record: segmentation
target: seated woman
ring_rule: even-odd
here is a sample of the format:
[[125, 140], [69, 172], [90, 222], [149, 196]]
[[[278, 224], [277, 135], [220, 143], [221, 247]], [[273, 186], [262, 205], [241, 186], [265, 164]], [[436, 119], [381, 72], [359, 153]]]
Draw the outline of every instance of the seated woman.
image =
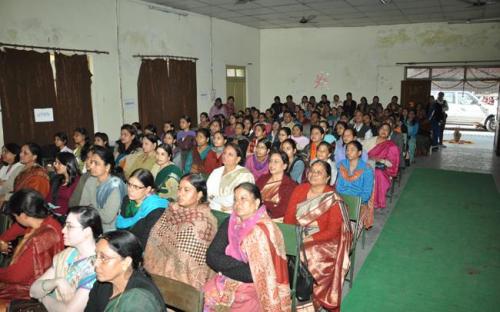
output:
[[196, 147], [193, 147], [187, 156], [184, 169], [184, 173], [201, 173], [207, 175], [207, 171], [205, 167], [205, 161], [207, 158], [208, 154], [213, 153], [209, 144], [210, 140], [210, 131], [204, 128], [201, 128], [196, 131]]
[[156, 135], [152, 134], [146, 134], [141, 138], [142, 144], [142, 151], [133, 154], [128, 157], [124, 169], [124, 174], [127, 179], [130, 177], [131, 173], [140, 168], [148, 170], [151, 170], [156, 161], [156, 149], [159, 139]]
[[287, 154], [290, 165], [287, 168], [286, 172], [290, 175], [291, 179], [297, 183], [302, 183], [303, 179], [304, 171], [306, 166], [304, 161], [301, 156], [297, 152], [296, 143], [291, 139], [286, 139], [281, 146], [281, 150]]
[[265, 125], [263, 124], [256, 124], [251, 138], [248, 146], [246, 152], [246, 158], [248, 158], [255, 153], [255, 149], [259, 141], [259, 140], [264, 139], [266, 138]]
[[127, 231], [118, 230], [105, 233], [101, 235], [96, 245], [96, 250], [95, 269], [97, 280], [94, 284], [90, 292], [85, 312], [104, 311], [136, 312], [134, 311], [163, 312], [166, 308], [161, 293], [142, 267], [143, 257], [143, 248], [139, 240], [131, 233]]
[[141, 150], [141, 143], [138, 136], [137, 129], [133, 126], [129, 124], [124, 124], [121, 128], [120, 134], [120, 138], [117, 142], [114, 152], [115, 164], [120, 167], [124, 168], [126, 164], [126, 160], [127, 156], [135, 153]]
[[8, 143], [3, 146], [2, 150], [1, 159], [3, 165], [0, 169], [0, 197], [5, 197], [5, 199], [11, 195], [9, 194], [13, 191], [14, 185], [14, 181], [17, 176], [23, 168], [23, 164], [19, 162], [20, 147], [14, 143]]
[[357, 141], [352, 141], [346, 145], [346, 159], [342, 160], [338, 166], [338, 176], [336, 184], [336, 189], [338, 193], [343, 195], [360, 196], [362, 203], [360, 217], [361, 222], [368, 230], [373, 224], [373, 199], [372, 195], [374, 188], [374, 176], [373, 169], [369, 167], [365, 161], [361, 159], [362, 151], [362, 145]]
[[165, 133], [165, 134], [162, 141], [162, 144], [166, 145], [170, 145], [172, 150], [171, 159], [176, 166], [181, 169], [183, 168], [182, 161], [182, 155], [181, 150], [177, 145], [176, 138], [176, 134], [174, 130], [170, 130]]
[[197, 133], [189, 128], [191, 128], [191, 119], [189, 116], [185, 115], [180, 117], [179, 122], [179, 130], [176, 134], [176, 143], [180, 150], [180, 164], [178, 164], [179, 168], [184, 169], [185, 164], [188, 153], [194, 148], [196, 147], [196, 142], [195, 138]]
[[293, 126], [291, 138], [295, 141], [297, 145], [297, 149], [300, 151], [304, 149], [310, 142], [309, 138], [303, 135], [303, 129], [302, 125], [298, 124], [297, 124]]
[[102, 227], [100, 217], [98, 213], [94, 208], [87, 206], [79, 206], [70, 208], [66, 222], [62, 232], [64, 239], [64, 244], [68, 247], [54, 257], [52, 266], [39, 278], [31, 285], [30, 296], [40, 301], [48, 311], [83, 311], [87, 303], [90, 290], [93, 286], [96, 280], [96, 276], [94, 267], [95, 255], [95, 241], [102, 233]]
[[115, 167], [114, 159], [111, 151], [103, 147], [97, 146], [92, 147], [92, 157], [90, 163], [91, 178], [89, 177], [82, 192], [82, 197], [80, 201], [80, 205], [85, 206], [90, 205], [96, 208], [100, 215], [104, 232], [115, 229], [115, 222], [123, 199], [126, 194], [126, 187], [122, 179], [122, 171], [120, 167]]
[[303, 152], [305, 155], [308, 162], [310, 162], [318, 157], [316, 155], [318, 144], [323, 141], [324, 133], [324, 129], [319, 126], [313, 125], [311, 128], [310, 143], [304, 148]]
[[214, 271], [219, 272], [204, 286], [205, 298], [205, 306], [204, 311], [219, 311], [223, 310], [240, 311], [291, 311], [290, 291], [288, 279], [288, 270], [284, 242], [281, 232], [268, 216], [266, 208], [262, 203], [260, 192], [256, 185], [249, 183], [242, 183], [234, 189], [234, 210], [230, 217], [223, 222], [207, 252], [207, 263]]
[[134, 234], [140, 241], [143, 247], [145, 246], [151, 229], [162, 214], [164, 210], [168, 205], [168, 200], [160, 197], [154, 193], [155, 187], [154, 178], [150, 171], [139, 168], [132, 173], [127, 183], [128, 196], [123, 200], [120, 213], [116, 220], [116, 228], [127, 230]]
[[[243, 135], [244, 126], [242, 122], [237, 122], [235, 126], [235, 134], [233, 138], [232, 137], [232, 142], [238, 145], [239, 146], [241, 151], [246, 151], [248, 147], [249, 143], [249, 140], [247, 136]], [[243, 161], [246, 160], [244, 156]]]
[[331, 159], [331, 158], [333, 151], [333, 146], [328, 143], [323, 141], [319, 143], [318, 148], [317, 146], [316, 158], [313, 162], [317, 160], [322, 160], [326, 162], [330, 165], [331, 169], [330, 180], [329, 184], [333, 186], [335, 184], [337, 177], [337, 169], [334, 162]]
[[274, 219], [279, 218], [283, 218], [284, 215], [288, 206], [288, 202], [294, 189], [297, 184], [290, 178], [286, 172], [286, 170], [289, 164], [289, 160], [287, 154], [282, 151], [273, 151], [270, 153], [269, 172], [258, 179], [256, 183], [262, 195], [263, 204], [266, 206], [269, 216]]
[[55, 213], [60, 216], [66, 216], [68, 212], [69, 201], [78, 184], [80, 177], [80, 173], [76, 157], [72, 153], [66, 152], [59, 152], [56, 156], [54, 163], [54, 168], [57, 175], [52, 178], [51, 185], [51, 189], [49, 194], [46, 198], [47, 203], [49, 203], [49, 208]]
[[74, 130], [73, 135], [73, 140], [75, 144], [75, 148], [74, 148], [73, 152], [78, 162], [80, 171], [83, 172], [84, 170], [84, 163], [86, 159], [87, 153], [91, 146], [90, 141], [90, 136], [86, 128], [79, 127]]
[[266, 138], [262, 138], [258, 140], [253, 154], [247, 157], [246, 161], [245, 166], [253, 175], [255, 180], [257, 180], [263, 175], [268, 173], [269, 169], [269, 154], [271, 147], [270, 141]]
[[0, 299], [30, 299], [29, 290], [32, 283], [38, 278], [51, 266], [53, 257], [64, 248], [61, 226], [56, 219], [50, 216], [41, 194], [36, 191], [28, 189], [23, 189], [14, 193], [10, 199], [5, 209], [5, 213], [12, 215], [16, 221], [9, 229], [0, 236], [0, 252], [8, 254], [11, 250], [11, 242], [22, 236], [21, 240], [13, 252], [9, 266], [0, 269]]
[[57, 148], [59, 153], [60, 152], [66, 152], [73, 153], [73, 150], [72, 150], [67, 146], [68, 142], [68, 137], [66, 133], [62, 132], [59, 132], [54, 135], [54, 144]]
[[390, 140], [391, 126], [387, 123], [383, 123], [378, 132], [378, 136], [369, 139], [364, 141], [364, 146], [368, 153], [369, 158], [368, 163], [372, 168], [375, 168], [375, 182], [374, 205], [375, 208], [386, 208], [386, 194], [391, 185], [393, 177], [397, 176], [400, 159], [400, 152], [395, 143]]
[[39, 145], [35, 143], [26, 143], [21, 148], [20, 161], [24, 166], [23, 170], [19, 173], [14, 182], [14, 192], [24, 189], [32, 189], [38, 191], [41, 195], [45, 197], [49, 194], [50, 188], [49, 178], [46, 170], [41, 165], [41, 149]]
[[84, 187], [89, 177], [91, 177], [90, 171], [91, 159], [92, 155], [92, 151], [91, 149], [87, 152], [87, 156], [84, 164], [85, 166], [85, 173], [81, 174], [78, 182], [68, 202], [68, 207], [79, 206], [81, 201], [81, 199], [83, 192]]
[[206, 112], [202, 112], [200, 115], [200, 121], [198, 125], [199, 128], [204, 128], [208, 129], [210, 124], [210, 120], [208, 114]]
[[107, 134], [103, 132], [97, 132], [94, 134], [94, 138], [93, 145], [101, 146], [109, 149], [110, 147], [109, 142], [109, 138]]
[[316, 311], [322, 308], [328, 311], [340, 311], [342, 294], [341, 292], [344, 278], [349, 269], [349, 254], [352, 241], [352, 235], [349, 216], [346, 208], [341, 198], [328, 183], [330, 178], [331, 170], [330, 166], [326, 161], [318, 160], [312, 164], [308, 174], [308, 182], [298, 185], [291, 196], [284, 219], [284, 223], [300, 225], [306, 227], [304, 243], [304, 249], [307, 256], [308, 267], [315, 281], [313, 288], [313, 304]]
[[216, 169], [209, 175], [207, 182], [207, 190], [209, 203], [211, 209], [219, 210], [229, 212], [232, 210], [234, 195], [233, 191], [236, 186], [244, 182], [249, 182], [254, 183], [254, 178], [251, 172], [247, 169], [239, 165], [242, 157], [242, 153], [237, 144], [233, 143], [227, 143], [222, 156], [223, 166]]
[[278, 132], [278, 138], [277, 142], [273, 143], [273, 148], [279, 150], [284, 141], [290, 138], [291, 134], [291, 132], [290, 128], [286, 127], [282, 127], [284, 128], [280, 128]]
[[152, 171], [155, 175], [155, 188], [159, 196], [166, 199], [170, 201], [176, 201], [177, 197], [177, 190], [179, 181], [182, 175], [182, 172], [180, 168], [176, 166], [172, 160], [173, 153], [171, 145], [163, 144], [158, 146], [156, 150], [156, 163], [153, 167]]
[[[346, 157], [346, 148], [347, 144], [353, 141], [357, 141], [357, 133], [355, 129], [351, 127], [348, 126], [343, 130], [341, 139], [337, 141], [336, 145], [334, 159], [335, 159], [336, 167], [342, 161], [347, 158]], [[366, 151], [363, 151], [361, 157], [363, 161], [367, 162], [368, 160], [368, 155]]]
[[148, 239], [144, 255], [145, 267], [150, 273], [168, 277], [188, 284], [200, 290], [212, 274], [206, 263], [206, 252], [217, 231], [217, 222], [206, 202], [207, 193], [205, 180], [201, 174], [189, 174], [182, 178], [179, 185], [178, 201], [170, 205], [153, 228]]
[[205, 171], [209, 174], [215, 169], [222, 166], [222, 154], [227, 140], [220, 130], [213, 135], [213, 139], [212, 143], [213, 145], [211, 148], [213, 152], [208, 154], [205, 161]]

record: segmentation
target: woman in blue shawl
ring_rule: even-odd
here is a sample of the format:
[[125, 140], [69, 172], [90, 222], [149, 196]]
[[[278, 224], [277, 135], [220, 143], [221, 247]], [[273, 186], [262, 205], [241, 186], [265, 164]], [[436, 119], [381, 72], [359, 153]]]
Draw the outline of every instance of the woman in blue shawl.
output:
[[155, 188], [154, 177], [149, 170], [139, 168], [135, 170], [131, 175], [127, 183], [128, 191], [128, 197], [122, 202], [121, 211], [116, 220], [116, 229], [124, 229], [129, 231], [138, 237], [144, 248], [148, 239], [150, 230], [161, 216], [168, 205], [169, 201], [153, 193]]

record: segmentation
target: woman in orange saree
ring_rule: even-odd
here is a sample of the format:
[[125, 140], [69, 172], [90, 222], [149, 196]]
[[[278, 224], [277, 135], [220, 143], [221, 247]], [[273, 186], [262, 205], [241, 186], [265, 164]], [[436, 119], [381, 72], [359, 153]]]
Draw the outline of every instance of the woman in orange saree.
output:
[[243, 183], [235, 188], [235, 202], [232, 215], [223, 222], [207, 252], [207, 264], [218, 274], [208, 281], [204, 288], [205, 296], [205, 304], [204, 311], [223, 311], [242, 312], [254, 311], [287, 312], [291, 310], [290, 292], [284, 242], [280, 231], [267, 214], [265, 205], [261, 205], [262, 201], [259, 189], [253, 183]]
[[331, 172], [330, 164], [318, 159], [311, 167], [308, 173], [308, 183], [303, 183], [296, 187], [291, 197], [287, 211], [284, 218], [284, 223], [299, 225], [305, 227], [304, 249], [307, 257], [308, 268], [315, 281], [313, 288], [313, 304], [316, 311], [322, 309], [328, 311], [340, 311], [343, 280], [350, 267], [349, 253], [352, 242], [352, 232], [348, 212], [341, 198], [328, 183]]

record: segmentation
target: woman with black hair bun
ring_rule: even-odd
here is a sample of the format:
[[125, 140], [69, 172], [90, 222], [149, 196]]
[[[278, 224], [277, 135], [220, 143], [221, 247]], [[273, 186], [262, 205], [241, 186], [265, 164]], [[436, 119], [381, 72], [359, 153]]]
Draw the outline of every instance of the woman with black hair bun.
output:
[[96, 246], [96, 240], [102, 233], [102, 226], [99, 214], [93, 207], [85, 206], [78, 206], [70, 208], [62, 233], [64, 238], [64, 243], [67, 248], [53, 257], [53, 265], [39, 278], [34, 282], [30, 289], [30, 296], [40, 301], [48, 311], [83, 311], [87, 303], [90, 290], [93, 286], [96, 280], [96, 276], [94, 267]]
[[168, 277], [188, 284], [200, 290], [212, 273], [205, 261], [206, 251], [217, 231], [217, 222], [206, 202], [207, 196], [207, 191], [205, 179], [201, 174], [188, 174], [180, 180], [177, 202], [171, 204], [151, 230], [144, 254], [145, 262], [145, 267], [150, 273]]
[[128, 194], [124, 199], [118, 216], [116, 222], [116, 228], [127, 230], [136, 235], [145, 247], [151, 229], [162, 214], [164, 209], [168, 206], [169, 201], [155, 194], [155, 187], [154, 178], [150, 171], [145, 169], [139, 168], [132, 173], [127, 182], [127, 190]]
[[13, 143], [8, 143], [3, 146], [1, 156], [1, 161], [3, 165], [0, 169], [0, 196], [6, 195], [13, 191], [14, 185], [14, 181], [17, 176], [23, 168], [23, 165], [19, 161], [20, 148], [17, 144]]
[[[0, 299], [30, 299], [29, 293], [30, 285], [52, 265], [52, 258], [64, 248], [61, 224], [51, 216], [42, 196], [39, 192], [29, 189], [23, 189], [13, 194], [6, 206], [4, 212], [13, 216], [16, 221], [9, 229], [0, 236], [0, 252], [7, 254], [13, 254], [10, 263], [6, 268], [0, 268]], [[23, 237], [13, 251], [12, 244], [19, 237]]]
[[123, 170], [119, 167], [115, 167], [113, 155], [111, 151], [101, 146], [95, 146], [91, 148], [92, 154], [91, 153], [90, 167], [91, 177], [88, 178], [83, 188], [80, 205], [85, 206], [90, 205], [98, 209], [102, 221], [104, 231], [115, 230], [115, 222], [124, 197], [128, 193], [123, 178]]
[[126, 179], [130, 176], [133, 171], [140, 168], [148, 170], [151, 170], [154, 165], [156, 161], [156, 148], [160, 139], [156, 135], [152, 134], [144, 134], [141, 140], [142, 144], [142, 150], [133, 154], [128, 156], [123, 167]]
[[24, 166], [23, 170], [19, 173], [14, 182], [14, 192], [24, 189], [28, 189], [29, 188], [38, 191], [45, 198], [49, 193], [50, 187], [49, 178], [46, 169], [41, 166], [41, 147], [35, 143], [26, 143], [21, 148], [20, 157], [20, 161]]
[[80, 179], [80, 172], [76, 158], [72, 153], [66, 152], [59, 152], [56, 156], [54, 163], [54, 168], [57, 175], [52, 178], [51, 183], [51, 189], [49, 195], [45, 198], [55, 214], [62, 216], [67, 216], [69, 201]]
[[97, 280], [90, 292], [88, 302], [84, 312], [118, 311], [125, 312], [145, 311], [150, 312], [162, 312], [166, 310], [166, 306], [163, 298], [160, 292], [149, 276], [142, 268], [143, 258], [143, 248], [138, 238], [128, 231], [117, 230], [105, 233], [98, 240], [96, 246], [96, 253], [95, 268]]

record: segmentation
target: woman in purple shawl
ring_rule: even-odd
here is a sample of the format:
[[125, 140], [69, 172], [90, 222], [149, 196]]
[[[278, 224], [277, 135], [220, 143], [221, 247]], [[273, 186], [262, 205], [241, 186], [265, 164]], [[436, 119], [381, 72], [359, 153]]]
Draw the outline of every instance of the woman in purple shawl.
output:
[[247, 158], [245, 166], [253, 175], [256, 181], [261, 176], [269, 172], [269, 154], [271, 146], [271, 142], [265, 137], [258, 140], [255, 149], [255, 153], [251, 155]]

